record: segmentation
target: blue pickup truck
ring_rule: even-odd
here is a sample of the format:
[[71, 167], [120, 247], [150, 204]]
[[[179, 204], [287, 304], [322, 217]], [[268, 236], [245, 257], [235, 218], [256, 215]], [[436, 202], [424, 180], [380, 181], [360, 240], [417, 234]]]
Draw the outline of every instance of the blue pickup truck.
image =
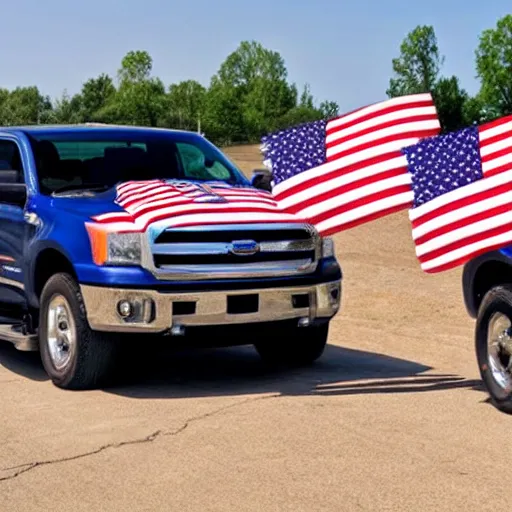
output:
[[462, 278], [464, 302], [469, 315], [476, 320], [475, 333], [475, 347], [480, 374], [494, 406], [503, 412], [512, 414], [512, 246], [496, 250], [492, 250], [472, 259], [464, 266]]
[[0, 127], [0, 339], [14, 344], [19, 350], [39, 351], [45, 370], [56, 386], [67, 389], [89, 389], [106, 385], [128, 339], [137, 342], [145, 352], [160, 338], [173, 345], [207, 346], [254, 345], [263, 360], [271, 364], [309, 364], [324, 352], [330, 321], [340, 308], [342, 272], [336, 258], [332, 239], [320, 237], [314, 228], [279, 212], [268, 190], [268, 180], [260, 171], [250, 182], [219, 149], [197, 133], [152, 128], [88, 125]]

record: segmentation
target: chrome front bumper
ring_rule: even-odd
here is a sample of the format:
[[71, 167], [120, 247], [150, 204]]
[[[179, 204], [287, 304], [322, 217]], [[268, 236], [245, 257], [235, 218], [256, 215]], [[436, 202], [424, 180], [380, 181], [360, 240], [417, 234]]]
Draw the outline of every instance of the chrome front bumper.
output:
[[[305, 324], [317, 318], [331, 318], [339, 311], [341, 298], [341, 280], [332, 282], [301, 287], [255, 289], [230, 291], [213, 291], [182, 293], [170, 293], [151, 290], [109, 288], [85, 285], [80, 285], [90, 327], [94, 330], [105, 331], [140, 333], [145, 332], [162, 333], [191, 326], [202, 326], [277, 321], [298, 318]], [[123, 317], [119, 312], [119, 304], [123, 301], [129, 301], [133, 314], [129, 317]]]

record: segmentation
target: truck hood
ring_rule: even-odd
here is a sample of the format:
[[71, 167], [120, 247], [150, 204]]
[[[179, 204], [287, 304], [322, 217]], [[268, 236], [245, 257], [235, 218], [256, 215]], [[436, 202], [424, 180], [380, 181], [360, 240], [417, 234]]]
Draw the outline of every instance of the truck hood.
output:
[[204, 226], [218, 224], [304, 222], [300, 218], [280, 207], [271, 193], [248, 186], [232, 186], [222, 182], [203, 182], [153, 180], [149, 181], [126, 182], [119, 184], [108, 194], [98, 194], [94, 198], [80, 199], [75, 204], [84, 214], [87, 209], [89, 215], [87, 220], [109, 231], [123, 231], [142, 232], [150, 228], [159, 231], [172, 227]]

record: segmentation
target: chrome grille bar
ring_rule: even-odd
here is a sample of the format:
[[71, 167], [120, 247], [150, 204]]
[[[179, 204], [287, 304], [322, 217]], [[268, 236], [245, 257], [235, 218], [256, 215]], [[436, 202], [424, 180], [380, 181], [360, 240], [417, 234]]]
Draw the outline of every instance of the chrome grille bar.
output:
[[[205, 255], [230, 254], [233, 245], [229, 243], [211, 242], [213, 243], [170, 243], [154, 244], [152, 250], [153, 254], [168, 255]], [[259, 252], [287, 252], [310, 251], [315, 249], [315, 241], [311, 240], [286, 240], [274, 242], [259, 242]]]
[[[143, 266], [148, 269], [159, 279], [182, 280], [202, 280], [224, 278], [243, 278], [288, 276], [313, 272], [317, 266], [321, 250], [321, 240], [316, 230], [308, 224], [282, 223], [284, 224], [231, 224], [199, 227], [171, 228], [147, 237], [147, 254], [144, 258]], [[256, 242], [257, 248], [253, 253], [243, 254], [233, 249], [237, 242]]]

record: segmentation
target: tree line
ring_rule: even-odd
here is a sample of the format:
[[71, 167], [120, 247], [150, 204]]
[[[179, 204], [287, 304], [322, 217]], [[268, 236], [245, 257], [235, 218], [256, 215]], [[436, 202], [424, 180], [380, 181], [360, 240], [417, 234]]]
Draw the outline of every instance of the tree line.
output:
[[[339, 114], [339, 105], [333, 101], [316, 102], [307, 83], [300, 93], [295, 83], [289, 83], [287, 68], [281, 55], [254, 41], [244, 41], [223, 62], [206, 87], [192, 79], [167, 86], [159, 78], [152, 75], [153, 58], [144, 50], [131, 51], [125, 54], [115, 78], [105, 73], [84, 82], [81, 91], [71, 96], [64, 92], [61, 98], [54, 101], [41, 93], [37, 86], [19, 87], [13, 90], [0, 89], [0, 125], [61, 124], [91, 122], [142, 125], [202, 131], [211, 140], [220, 145], [260, 142], [261, 136], [272, 131], [310, 121], [333, 118]], [[478, 93], [472, 97], [462, 88], [458, 77], [442, 75], [444, 57], [439, 49], [434, 27], [419, 25], [406, 35], [399, 48], [399, 54], [391, 63], [392, 73], [386, 95], [390, 97], [426, 92], [432, 92], [444, 131], [450, 131], [512, 113], [512, 15], [507, 15], [497, 21], [496, 26], [482, 31], [475, 53], [475, 69], [480, 85]]]
[[512, 114], [512, 15], [506, 15], [497, 21], [495, 27], [484, 30], [480, 35], [478, 44], [475, 50], [475, 74], [479, 81], [479, 91], [472, 97], [461, 86], [457, 76], [443, 76], [441, 72], [445, 58], [440, 51], [433, 26], [418, 26], [407, 35], [401, 44], [399, 57], [392, 59], [393, 74], [386, 92], [389, 98], [416, 93], [431, 92], [435, 102], [443, 131], [452, 131], [467, 126], [492, 120], [505, 115]]

